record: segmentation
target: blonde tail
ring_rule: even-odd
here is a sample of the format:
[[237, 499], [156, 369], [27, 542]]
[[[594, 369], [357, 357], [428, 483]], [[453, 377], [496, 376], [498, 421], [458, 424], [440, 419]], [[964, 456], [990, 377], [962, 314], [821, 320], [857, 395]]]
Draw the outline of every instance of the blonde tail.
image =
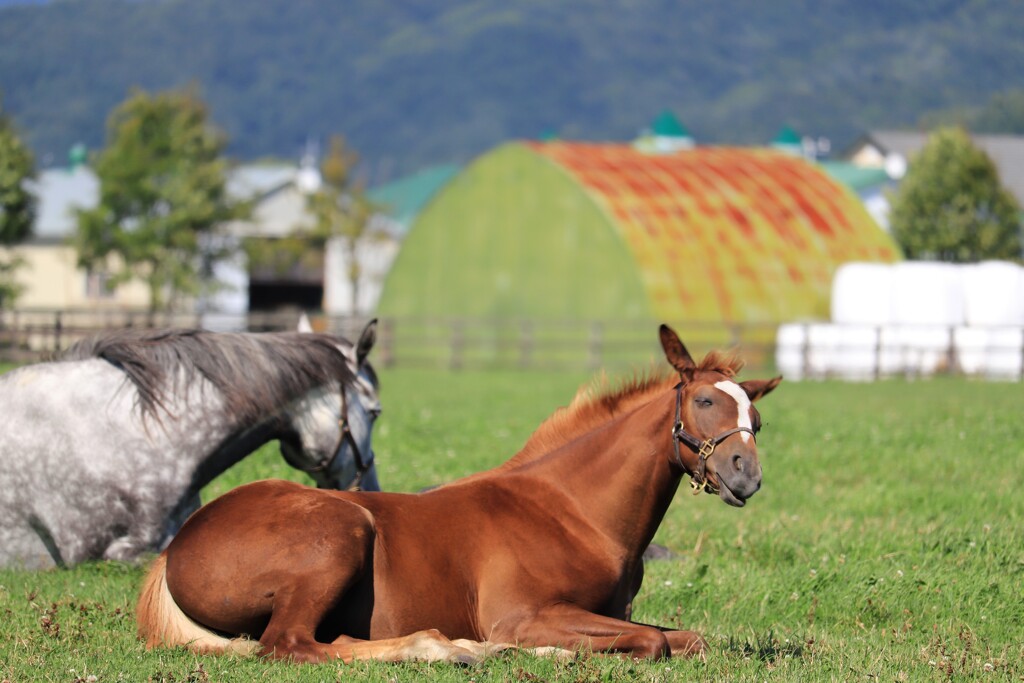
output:
[[178, 607], [168, 589], [166, 579], [166, 554], [161, 554], [152, 564], [144, 581], [136, 609], [136, 616], [139, 637], [145, 641], [147, 649], [159, 646], [183, 646], [194, 652], [211, 654], [230, 653], [245, 655], [254, 654], [260, 647], [258, 642], [243, 638], [232, 639], [221, 636], [193, 621]]

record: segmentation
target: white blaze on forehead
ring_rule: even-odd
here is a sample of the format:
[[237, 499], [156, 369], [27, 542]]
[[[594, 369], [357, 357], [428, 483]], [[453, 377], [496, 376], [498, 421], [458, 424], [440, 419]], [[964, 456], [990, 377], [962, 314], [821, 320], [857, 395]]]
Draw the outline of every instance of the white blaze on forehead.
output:
[[[751, 401], [745, 392], [737, 383], [730, 381], [721, 381], [713, 385], [736, 400], [738, 407], [738, 416], [737, 427], [749, 429], [753, 429], [750, 416]], [[740, 432], [741, 439], [745, 442], [749, 442], [751, 435], [748, 431]]]

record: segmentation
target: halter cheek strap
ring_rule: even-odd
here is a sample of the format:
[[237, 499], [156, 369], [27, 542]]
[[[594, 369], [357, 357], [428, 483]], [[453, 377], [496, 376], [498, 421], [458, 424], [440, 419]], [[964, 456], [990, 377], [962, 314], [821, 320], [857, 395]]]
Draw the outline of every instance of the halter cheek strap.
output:
[[343, 381], [340, 385], [340, 409], [338, 421], [339, 439], [331, 455], [313, 469], [317, 471], [328, 471], [335, 460], [340, 454], [342, 445], [347, 441], [353, 452], [357, 472], [356, 477], [348, 490], [359, 490], [364, 475], [374, 464], [374, 457], [371, 449], [368, 457], [364, 456], [351, 430], [348, 413], [347, 395]]
[[[675, 418], [672, 431], [674, 444], [674, 453], [676, 462], [683, 471], [689, 473], [691, 477], [691, 487], [695, 495], [702, 491], [709, 493], [717, 493], [717, 488], [711, 485], [707, 478], [706, 469], [706, 463], [714, 453], [717, 445], [729, 437], [740, 432], [746, 432], [752, 435], [756, 443], [756, 435], [752, 429], [745, 427], [738, 427], [721, 433], [715, 436], [702, 440], [687, 432], [681, 419], [682, 391], [683, 382], [679, 382], [675, 388], [677, 392]], [[680, 443], [684, 443], [699, 456], [695, 472], [691, 470], [683, 463], [680, 449]]]

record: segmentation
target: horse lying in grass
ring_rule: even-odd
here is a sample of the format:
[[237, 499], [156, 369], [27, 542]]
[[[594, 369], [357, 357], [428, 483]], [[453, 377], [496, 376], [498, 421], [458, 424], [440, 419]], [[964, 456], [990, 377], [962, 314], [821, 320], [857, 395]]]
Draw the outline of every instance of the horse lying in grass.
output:
[[258, 652], [265, 656], [311, 662], [340, 659], [472, 661], [481, 641], [512, 646], [620, 653], [641, 659], [701, 653], [706, 646], [702, 636], [628, 621], [642, 577], [641, 555], [656, 531], [685, 473], [698, 489], [717, 493], [725, 503], [740, 507], [762, 484], [755, 437], [761, 421], [752, 403], [774, 389], [782, 378], [734, 382], [739, 363], [714, 352], [697, 366], [674, 332], [662, 325], [661, 343], [677, 375], [639, 379], [620, 390], [595, 396], [582, 395], [541, 425], [520, 453], [497, 468], [421, 494], [320, 491], [284, 481], [263, 481], [236, 488], [195, 513], [146, 576], [137, 609], [138, 631], [149, 647], [183, 645], [197, 652]]
[[364, 489], [379, 490], [371, 446], [372, 425], [380, 409], [376, 376], [366, 357], [375, 341], [375, 321], [368, 325], [356, 344], [336, 336], [290, 333], [216, 333], [194, 330], [127, 330], [80, 342], [55, 361], [21, 367], [0, 377], [0, 566], [35, 568], [70, 565], [89, 559], [135, 560], [141, 553], [161, 550], [199, 503], [199, 491], [216, 476], [266, 442], [279, 438], [283, 455], [291, 465], [308, 473], [320, 487], [345, 488], [357, 480]]

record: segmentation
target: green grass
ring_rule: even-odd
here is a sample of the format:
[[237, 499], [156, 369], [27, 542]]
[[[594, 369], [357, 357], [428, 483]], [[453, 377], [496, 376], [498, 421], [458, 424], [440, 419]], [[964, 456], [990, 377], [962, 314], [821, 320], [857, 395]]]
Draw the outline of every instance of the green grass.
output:
[[[838, 680], [939, 681], [953, 680], [1024, 681], [1024, 423], [1020, 418], [1022, 386], [944, 378], [929, 381], [864, 384], [786, 383], [759, 405], [766, 425], [759, 440], [765, 485], [744, 509], [732, 509], [711, 496], [693, 497], [682, 487], [656, 539], [679, 553], [681, 559], [651, 563], [636, 606], [638, 620], [701, 630], [712, 644], [707, 661], [674, 661], [645, 664], [596, 657], [563, 664], [521, 655], [500, 657], [473, 668], [418, 664], [376, 664], [303, 666], [219, 657], [198, 657], [183, 651], [146, 651], [134, 637], [133, 605], [142, 570], [113, 563], [95, 563], [62, 572], [0, 571], [0, 680], [213, 681], [429, 680], [464, 683], [485, 681]], [[525, 372], [457, 373], [404, 370], [382, 372], [384, 407], [376, 442], [382, 485], [391, 490], [413, 491], [497, 464], [513, 453], [545, 415], [568, 401], [586, 374]], [[231, 470], [204, 491], [204, 500], [252, 478], [284, 475], [301, 480], [269, 446]]]

